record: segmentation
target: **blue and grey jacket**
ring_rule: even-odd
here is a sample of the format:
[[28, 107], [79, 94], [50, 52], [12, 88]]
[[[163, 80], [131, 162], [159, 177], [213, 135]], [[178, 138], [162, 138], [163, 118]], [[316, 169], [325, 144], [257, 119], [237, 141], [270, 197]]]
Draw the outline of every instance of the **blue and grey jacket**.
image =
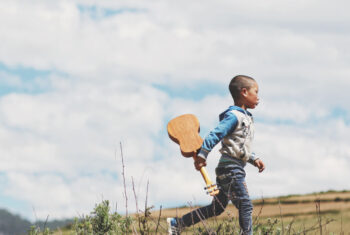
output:
[[247, 162], [254, 164], [254, 160], [256, 160], [255, 154], [251, 150], [251, 143], [253, 139], [254, 135], [254, 131], [253, 118], [251, 113], [239, 107], [235, 106], [230, 106], [228, 109], [219, 115], [220, 122], [219, 122], [218, 126], [207, 135], [198, 154], [199, 157], [206, 159], [210, 151], [221, 141], [221, 147], [220, 151], [222, 155], [220, 162], [225, 161], [230, 161], [230, 158], [242, 160], [244, 164]]

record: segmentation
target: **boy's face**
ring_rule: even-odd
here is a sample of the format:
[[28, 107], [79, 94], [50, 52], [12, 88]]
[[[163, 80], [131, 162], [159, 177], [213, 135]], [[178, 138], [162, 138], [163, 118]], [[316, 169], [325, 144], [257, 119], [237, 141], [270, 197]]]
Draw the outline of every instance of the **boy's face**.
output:
[[243, 90], [243, 96], [245, 99], [245, 107], [248, 108], [253, 109], [257, 106], [259, 102], [258, 91], [259, 91], [258, 84], [255, 82], [253, 82], [252, 86], [248, 89]]

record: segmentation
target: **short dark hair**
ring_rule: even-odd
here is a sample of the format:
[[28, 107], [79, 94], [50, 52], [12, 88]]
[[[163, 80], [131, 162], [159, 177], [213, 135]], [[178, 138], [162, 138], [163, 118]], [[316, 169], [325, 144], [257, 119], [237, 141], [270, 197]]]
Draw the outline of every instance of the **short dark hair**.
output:
[[252, 82], [255, 82], [255, 80], [251, 77], [244, 75], [238, 75], [234, 77], [233, 77], [229, 85], [229, 89], [233, 99], [236, 100], [240, 98], [240, 93], [243, 88], [244, 88], [248, 89], [252, 87]]

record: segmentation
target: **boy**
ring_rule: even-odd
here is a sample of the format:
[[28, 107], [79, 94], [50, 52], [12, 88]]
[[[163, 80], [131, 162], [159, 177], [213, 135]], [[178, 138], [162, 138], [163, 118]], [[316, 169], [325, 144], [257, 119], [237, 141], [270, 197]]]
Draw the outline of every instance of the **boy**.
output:
[[206, 158], [210, 151], [221, 141], [222, 146], [220, 150], [221, 156], [216, 170], [216, 180], [220, 191], [218, 195], [214, 197], [210, 205], [197, 209], [187, 214], [180, 218], [167, 218], [169, 235], [173, 235], [180, 234], [182, 228], [190, 226], [200, 221], [211, 217], [220, 215], [226, 207], [230, 199], [239, 211], [239, 222], [242, 234], [252, 235], [252, 214], [253, 208], [252, 203], [249, 197], [245, 180], [245, 173], [244, 168], [247, 162], [257, 167], [261, 173], [265, 168], [264, 164], [251, 150], [251, 144], [254, 133], [252, 114], [246, 109], [253, 109], [257, 106], [259, 101], [258, 94], [258, 86], [255, 80], [249, 76], [239, 75], [231, 79], [229, 87], [235, 106], [231, 106], [219, 116], [220, 121], [217, 127], [208, 134], [195, 158], [195, 167], [197, 170], [206, 165]]

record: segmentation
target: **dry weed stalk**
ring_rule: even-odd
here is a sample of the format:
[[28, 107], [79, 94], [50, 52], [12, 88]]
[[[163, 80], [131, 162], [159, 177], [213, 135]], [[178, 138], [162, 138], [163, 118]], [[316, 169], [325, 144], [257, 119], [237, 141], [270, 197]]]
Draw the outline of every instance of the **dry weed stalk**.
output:
[[135, 190], [135, 186], [133, 177], [131, 177], [132, 181], [132, 187], [134, 195], [136, 207], [136, 216], [138, 220], [138, 224], [139, 228], [141, 228], [141, 224], [140, 224], [141, 222], [139, 218], [139, 213], [138, 202], [137, 195]]
[[281, 222], [282, 230], [282, 235], [284, 235], [284, 226], [282, 212], [280, 200], [278, 200], [279, 209], [280, 213]]
[[317, 199], [316, 202], [316, 209], [318, 217], [318, 221], [319, 225], [320, 235], [322, 235], [322, 218], [320, 212], [321, 211], [320, 206], [320, 199]]
[[264, 198], [262, 197], [261, 201], [262, 199], [262, 201], [260, 209], [257, 216], [256, 215], [254, 222], [253, 220], [253, 225], [260, 223], [259, 222], [260, 217], [264, 206], [265, 202]]
[[126, 213], [126, 217], [128, 217], [128, 200], [126, 187], [125, 174], [125, 168], [123, 152], [122, 144], [120, 141], [120, 148], [122, 164], [122, 171], [123, 181], [124, 191], [125, 203]]
[[160, 223], [161, 214], [162, 210], [162, 206], [160, 206], [159, 215], [157, 220], [157, 224], [155, 232], [155, 234], [157, 234]]
[[[138, 204], [138, 199], [137, 194], [135, 188], [135, 184], [134, 179], [135, 178], [131, 177], [132, 181], [132, 188], [135, 200], [136, 208], [136, 215], [138, 226], [139, 231], [141, 235], [150, 234], [150, 230], [149, 221], [150, 219], [156, 226], [155, 234], [157, 234], [159, 227], [160, 227], [166, 230], [160, 223], [161, 215], [161, 211], [162, 207], [160, 207], [160, 210], [159, 215], [157, 221], [154, 221], [151, 216], [151, 208], [152, 210], [154, 206], [148, 207], [148, 198], [149, 180], [147, 181], [146, 192], [145, 207], [144, 211], [140, 210]], [[135, 228], [133, 233], [137, 234], [137, 232]], [[140, 216], [140, 212], [144, 214]]]
[[[204, 215], [198, 212], [200, 211], [197, 209], [195, 210], [194, 211], [200, 219], [200, 220], [208, 234], [213, 234], [213, 230], [212, 232], [211, 230], [207, 224], [204, 218]], [[192, 208], [192, 204], [190, 201], [189, 203]]]

